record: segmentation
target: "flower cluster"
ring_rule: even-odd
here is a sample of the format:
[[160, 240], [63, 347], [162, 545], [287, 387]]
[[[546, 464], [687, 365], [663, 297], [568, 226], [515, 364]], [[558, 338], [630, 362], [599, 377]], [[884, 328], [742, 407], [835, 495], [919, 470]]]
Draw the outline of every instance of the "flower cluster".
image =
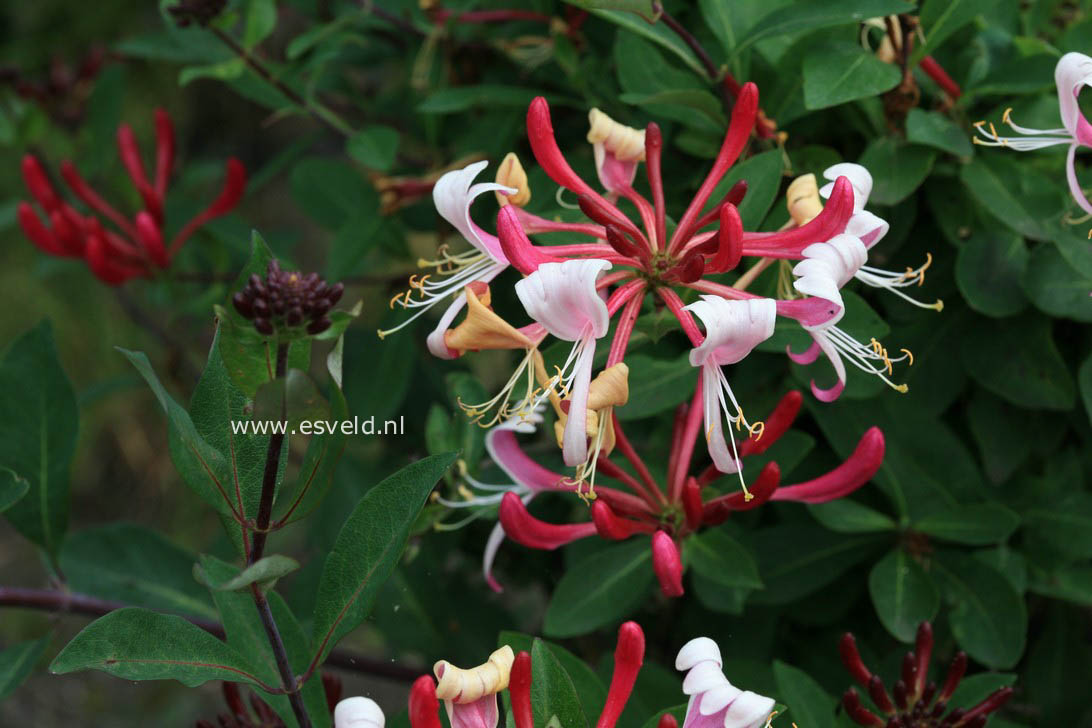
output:
[[990, 715], [1008, 701], [1013, 692], [1011, 687], [999, 688], [972, 708], [947, 710], [949, 701], [964, 675], [967, 665], [967, 655], [961, 651], [956, 654], [950, 666], [942, 687], [927, 680], [933, 647], [933, 630], [929, 622], [919, 624], [914, 650], [905, 654], [901, 667], [901, 675], [889, 693], [880, 677], [872, 673], [864, 664], [857, 649], [855, 638], [849, 633], [843, 635], [839, 648], [843, 664], [856, 681], [865, 689], [881, 716], [864, 706], [856, 689], [850, 687], [843, 696], [843, 705], [848, 716], [859, 725], [892, 728], [983, 728]]
[[32, 155], [25, 155], [22, 164], [23, 177], [29, 192], [44, 212], [44, 223], [30, 203], [21, 202], [17, 212], [18, 220], [26, 236], [45, 253], [58, 257], [84, 258], [93, 273], [106, 284], [118, 285], [137, 277], [152, 277], [158, 269], [165, 269], [187, 239], [204, 224], [231, 211], [240, 201], [246, 186], [246, 170], [236, 158], [229, 158], [226, 164], [224, 185], [216, 199], [203, 211], [182, 226], [168, 243], [165, 234], [165, 201], [175, 150], [173, 122], [164, 110], [155, 112], [156, 146], [154, 179], [149, 180], [132, 128], [124, 123], [118, 128], [117, 141], [121, 160], [143, 203], [143, 208], [130, 220], [97, 193], [68, 160], [61, 163], [60, 172], [71, 191], [92, 213], [84, 215], [58, 195], [40, 162]]
[[[498, 694], [507, 688], [516, 728], [534, 728], [532, 696], [532, 656], [524, 650], [516, 655], [508, 645], [494, 652], [484, 664], [468, 669], [461, 669], [442, 659], [434, 665], [435, 680], [426, 674], [413, 683], [409, 699], [409, 720], [412, 728], [442, 728], [438, 704], [442, 700], [451, 728], [496, 728], [499, 719]], [[690, 697], [683, 728], [759, 728], [769, 723], [775, 703], [773, 699], [734, 687], [723, 674], [721, 654], [715, 642], [700, 636], [683, 646], [676, 659], [676, 669], [687, 672], [682, 691]], [[636, 622], [627, 622], [620, 626], [614, 658], [614, 669], [606, 700], [596, 724], [597, 728], [614, 728], [630, 697], [644, 658], [645, 642], [643, 631]], [[385, 721], [382, 709], [368, 697], [353, 697], [341, 701], [334, 710], [335, 728], [383, 728]], [[677, 721], [668, 713], [660, 721], [660, 728], [677, 728]]]
[[[574, 195], [588, 222], [549, 221], [522, 208], [530, 198], [527, 176], [514, 154], [503, 160], [494, 183], [473, 182], [487, 164], [482, 161], [442, 176], [433, 192], [437, 210], [474, 248], [462, 254], [442, 249], [433, 274], [411, 279], [411, 289], [391, 301], [415, 313], [388, 335], [446, 300], [450, 302], [427, 340], [429, 351], [441, 358], [457, 358], [468, 351], [511, 349], [524, 354], [499, 394], [482, 403], [459, 403], [474, 420], [495, 428], [487, 437], [491, 454], [514, 482], [495, 486], [466, 479], [482, 496], [463, 489], [465, 501], [443, 501], [452, 507], [500, 506], [500, 524], [485, 550], [485, 572], [491, 584], [490, 563], [505, 534], [529, 547], [550, 549], [593, 534], [612, 539], [649, 534], [663, 592], [681, 594], [680, 540], [701, 527], [722, 522], [732, 510], [754, 507], [770, 499], [816, 503], [844, 496], [870, 479], [883, 459], [883, 436], [876, 428], [864, 433], [856, 452], [840, 468], [812, 481], [779, 489], [777, 464], [771, 464], [748, 486], [742, 474], [744, 456], [764, 451], [789, 427], [802, 402], [798, 393], [789, 393], [766, 422], [748, 420], [723, 368], [741, 361], [773, 334], [777, 317], [797, 322], [813, 340], [808, 350], [787, 353], [796, 363], [809, 364], [824, 353], [835, 373], [834, 383], [822, 388], [812, 380], [811, 391], [822, 402], [837, 399], [845, 387], [848, 363], [905, 393], [907, 387], [892, 380], [894, 363], [913, 360], [908, 350], [892, 357], [879, 341], [860, 342], [837, 326], [846, 312], [841, 290], [851, 279], [887, 290], [918, 306], [940, 310], [942, 302], [922, 303], [903, 293], [904, 287], [921, 284], [928, 264], [899, 273], [867, 266], [869, 251], [888, 233], [888, 223], [865, 208], [873, 185], [870, 173], [858, 164], [838, 163], [823, 173], [829, 182], [820, 188], [813, 175], [800, 176], [787, 188], [786, 202], [792, 220], [777, 232], [744, 232], [738, 206], [747, 193], [745, 181], [732, 186], [720, 200], [709, 202], [722, 179], [746, 147], [755, 125], [759, 95], [753, 83], [740, 88], [727, 133], [713, 167], [675, 226], [669, 226], [661, 170], [663, 138], [655, 122], [638, 131], [592, 109], [589, 134], [602, 194], [577, 175], [558, 148], [546, 100], [535, 98], [527, 114], [528, 139], [536, 160], [553, 181]], [[693, 398], [678, 410], [665, 485], [662, 489], [624, 435], [613, 412], [629, 399], [626, 353], [638, 315], [659, 305], [667, 308], [691, 343], [690, 364], [701, 371]], [[545, 490], [573, 491], [594, 504], [588, 523], [553, 526], [534, 519], [525, 508], [532, 496]], [[556, 413], [555, 434], [571, 478], [547, 470], [523, 454], [514, 434], [533, 431], [547, 405]], [[490, 282], [511, 266], [524, 276], [513, 287], [531, 322], [518, 328], [491, 309]], [[747, 292], [748, 284], [773, 261], [796, 261], [777, 300]], [[493, 191], [500, 206], [495, 237], [476, 224], [469, 213], [474, 199]], [[539, 349], [548, 336], [571, 343], [569, 355], [550, 373]], [[702, 492], [722, 474], [737, 474], [742, 492], [730, 496]], [[704, 433], [711, 466], [690, 473], [698, 432]], [[528, 236], [563, 232], [580, 242], [536, 246]], [[761, 258], [731, 286], [720, 281], [747, 256]], [[633, 187], [637, 169], [644, 164], [651, 200]], [[613, 329], [603, 369], [595, 376], [596, 352]], [[595, 486], [597, 471], [617, 480], [627, 491]], [[631, 221], [617, 204], [623, 198], [637, 210], [640, 222]], [[616, 451], [629, 462], [630, 471], [608, 459]]]
[[297, 271], [289, 272], [281, 270], [279, 263], [275, 258], [268, 263], [267, 273], [264, 279], [255, 274], [251, 275], [245, 288], [232, 296], [232, 303], [239, 314], [251, 322], [258, 332], [268, 336], [305, 326], [307, 334], [316, 335], [329, 328], [331, 324], [327, 314], [342, 296], [345, 287], [340, 282], [330, 285], [316, 273], [303, 274]]

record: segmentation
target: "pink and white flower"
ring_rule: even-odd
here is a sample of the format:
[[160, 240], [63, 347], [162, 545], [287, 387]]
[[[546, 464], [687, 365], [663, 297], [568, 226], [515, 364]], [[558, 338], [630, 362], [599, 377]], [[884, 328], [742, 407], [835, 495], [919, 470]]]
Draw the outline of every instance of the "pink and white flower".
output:
[[690, 696], [683, 728], [760, 728], [766, 724], [776, 704], [773, 699], [740, 689], [732, 685], [722, 672], [723, 661], [717, 643], [706, 637], [698, 637], [685, 644], [677, 655], [675, 666], [677, 670], [687, 671], [683, 684], [683, 692]]
[[1073, 198], [1085, 212], [1092, 214], [1092, 203], [1085, 195], [1076, 176], [1075, 155], [1078, 147], [1092, 147], [1092, 126], [1082, 113], [1078, 104], [1078, 97], [1082, 88], [1092, 85], [1092, 58], [1080, 53], [1071, 52], [1064, 55], [1055, 66], [1055, 77], [1062, 128], [1042, 129], [1027, 128], [1016, 124], [1011, 120], [1011, 108], [1005, 111], [1001, 120], [1021, 136], [1001, 137], [993, 124], [981, 121], [974, 125], [981, 136], [972, 138], [975, 143], [985, 146], [1003, 146], [1019, 151], [1030, 151], [1063, 144], [1069, 146], [1066, 163], [1067, 179]]

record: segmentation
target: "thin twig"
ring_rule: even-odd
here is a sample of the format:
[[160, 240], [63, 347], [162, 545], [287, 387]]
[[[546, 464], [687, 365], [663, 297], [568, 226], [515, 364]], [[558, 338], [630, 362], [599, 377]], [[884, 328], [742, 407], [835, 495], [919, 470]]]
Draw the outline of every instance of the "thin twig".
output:
[[302, 684], [298, 683], [294, 674], [283, 642], [267, 599], [259, 584], [253, 583], [250, 587], [254, 601], [271, 647], [275, 661], [291, 706], [299, 724], [299, 728], [311, 728], [311, 721], [303, 701], [301, 692]]
[[[23, 608], [98, 618], [116, 610], [132, 606], [123, 602], [103, 599], [79, 593], [58, 590], [0, 586], [0, 607]], [[346, 649], [334, 648], [327, 657], [325, 666], [338, 668], [348, 671], [372, 675], [403, 682], [411, 682], [420, 675], [419, 671], [390, 661], [373, 659]], [[219, 622], [195, 616], [183, 614], [179, 616], [203, 630], [221, 639], [225, 638], [225, 631]]]
[[[276, 491], [276, 483], [279, 470], [281, 450], [285, 436], [283, 432], [274, 432], [270, 437], [268, 445], [263, 476], [263, 482], [248, 564], [253, 564], [262, 558], [271, 521], [273, 502]], [[276, 351], [276, 359], [274, 381], [280, 380], [286, 375], [288, 347], [288, 343], [278, 343]], [[281, 408], [281, 421], [286, 419], [286, 402], [282, 397]]]
[[665, 10], [660, 2], [653, 2], [653, 13], [658, 15], [665, 25], [675, 33], [696, 55], [712, 81], [716, 81], [720, 75], [719, 69], [701, 44], [681, 23]]

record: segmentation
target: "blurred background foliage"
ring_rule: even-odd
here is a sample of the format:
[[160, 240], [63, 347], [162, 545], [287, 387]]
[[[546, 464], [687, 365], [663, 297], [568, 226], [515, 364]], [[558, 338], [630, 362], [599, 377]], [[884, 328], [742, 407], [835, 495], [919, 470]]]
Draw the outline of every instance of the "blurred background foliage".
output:
[[[1089, 678], [1092, 592], [1091, 334], [1092, 252], [1065, 185], [1062, 150], [1025, 154], [970, 145], [973, 121], [999, 121], [1007, 106], [1023, 126], [1057, 127], [1053, 67], [1062, 51], [1086, 51], [1092, 20], [1087, 1], [864, 0], [825, 3], [705, 0], [664, 3], [721, 68], [759, 85], [763, 110], [786, 136], [752, 142], [742, 175], [751, 183], [743, 214], [748, 229], [776, 230], [787, 218], [782, 194], [792, 177], [845, 160], [866, 164], [876, 181], [870, 208], [893, 226], [870, 264], [896, 269], [934, 259], [919, 297], [945, 300], [940, 315], [864, 289], [849, 299], [854, 331], [915, 352], [905, 397], [851, 374], [846, 395], [833, 405], [807, 401], [794, 433], [771, 450], [787, 483], [813, 477], [847, 455], [868, 425], [884, 429], [888, 456], [877, 479], [845, 501], [814, 507], [778, 503], [741, 515], [708, 537], [742, 543], [746, 563], [692, 564], [685, 599], [664, 601], [644, 568], [600, 596], [584, 562], [595, 557], [620, 569], [640, 556], [631, 546], [578, 543], [552, 554], [505, 544], [496, 565], [505, 593], [490, 593], [478, 569], [491, 517], [450, 532], [429, 528], [445, 514], [431, 509], [368, 623], [347, 641], [360, 650], [425, 670], [437, 658], [476, 665], [505, 629], [547, 635], [595, 665], [608, 657], [618, 619], [632, 615], [647, 631], [651, 658], [622, 724], [634, 728], [681, 697], [671, 662], [676, 647], [699, 632], [721, 641], [729, 677], [785, 701], [795, 673], [772, 669], [775, 658], [805, 670], [812, 700], [832, 709], [817, 726], [847, 723], [832, 707], [849, 680], [837, 661], [838, 634], [854, 630], [867, 660], [892, 675], [918, 621], [935, 618], [941, 657], [964, 648], [982, 672], [981, 689], [1017, 683], [1012, 707], [990, 725], [1092, 725], [1083, 690]], [[505, 354], [435, 361], [423, 346], [428, 319], [380, 342], [374, 331], [400, 320], [387, 304], [422, 257], [457, 237], [418, 190], [447, 168], [516, 151], [528, 169], [536, 214], [569, 216], [528, 151], [523, 129], [526, 104], [537, 94], [549, 98], [560, 144], [581, 175], [594, 176], [585, 112], [593, 106], [634, 127], [655, 119], [665, 129], [669, 210], [682, 210], [717, 150], [727, 117], [722, 95], [693, 51], [663, 26], [629, 13], [540, 0], [520, 4], [546, 19], [460, 23], [461, 11], [505, 8], [503, 2], [448, 2], [425, 11], [413, 1], [233, 0], [219, 26], [278, 79], [268, 84], [205, 28], [176, 28], [161, 7], [133, 2], [91, 6], [47, 0], [0, 9], [0, 240], [0, 341], [5, 344], [48, 317], [79, 405], [79, 437], [71, 474], [71, 522], [60, 560], [72, 559], [85, 591], [116, 598], [102, 528], [121, 519], [166, 536], [177, 564], [231, 551], [214, 518], [181, 486], [167, 455], [163, 420], [150, 392], [114, 346], [147, 351], [175, 397], [188, 398], [212, 340], [212, 311], [249, 254], [250, 230], [258, 228], [281, 259], [347, 282], [346, 304], [365, 303], [346, 340], [346, 393], [354, 415], [405, 418], [404, 436], [352, 437], [329, 497], [314, 517], [282, 534], [278, 550], [299, 554], [305, 567], [281, 584], [296, 614], [310, 615], [321, 561], [347, 512], [369, 486], [412, 458], [456, 447], [481, 479], [500, 483], [501, 473], [482, 460], [481, 435], [455, 407], [457, 393], [492, 390], [508, 376]], [[179, 154], [167, 216], [169, 230], [216, 193], [225, 156], [241, 157], [251, 174], [244, 204], [195, 235], [163, 279], [106, 288], [79, 263], [46, 258], [26, 241], [15, 222], [21, 156], [30, 150], [51, 167], [71, 158], [105, 195], [130, 210], [139, 204], [115, 152], [115, 128], [124, 119], [149, 149], [154, 107], [167, 108], [177, 124]], [[0, 707], [3, 725], [133, 725], [154, 714], [162, 725], [182, 725], [215, 711], [215, 687], [186, 692], [174, 683], [125, 683], [94, 672], [53, 678], [40, 669]], [[694, 387], [682, 336], [663, 333], [649, 312], [634, 346], [627, 430], [653, 460], [667, 449], [672, 410]], [[954, 102], [917, 68], [910, 80], [860, 47], [859, 20], [892, 12], [919, 14], [923, 35], [913, 60], [930, 53], [964, 89]], [[732, 371], [732, 385], [754, 411], [767, 412], [783, 391], [829, 374], [789, 363], [780, 351], [793, 334], [783, 332]], [[44, 652], [51, 657], [84, 620], [9, 609], [0, 612], [0, 645], [54, 634]], [[0, 524], [0, 572], [4, 585], [46, 586], [36, 548]], [[344, 672], [348, 694], [378, 694], [384, 707], [403, 704], [404, 684]], [[576, 499], [554, 498], [535, 511], [550, 519], [585, 518]], [[77, 70], [93, 52], [105, 58], [97, 74], [81, 79]], [[737, 574], [754, 562], [763, 587], [741, 587]], [[556, 590], [585, 599], [575, 611], [550, 601]], [[498, 310], [519, 311], [513, 296], [493, 287]], [[752, 289], [773, 295], [776, 265]], [[47, 89], [39, 101], [18, 92], [20, 82]], [[534, 449], [547, 462], [560, 459], [544, 438]]]

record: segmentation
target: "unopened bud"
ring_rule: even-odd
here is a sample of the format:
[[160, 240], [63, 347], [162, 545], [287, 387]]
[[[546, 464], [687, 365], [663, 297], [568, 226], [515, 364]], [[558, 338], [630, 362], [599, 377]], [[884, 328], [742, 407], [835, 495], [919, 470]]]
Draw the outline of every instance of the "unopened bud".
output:
[[797, 177], [789, 186], [786, 193], [786, 204], [791, 217], [798, 227], [806, 224], [816, 217], [823, 209], [823, 205], [819, 193], [815, 175], [810, 173]]
[[510, 152], [503, 159], [497, 171], [495, 182], [517, 190], [516, 194], [508, 195], [501, 192], [494, 192], [501, 207], [509, 203], [521, 208], [531, 200], [531, 194], [526, 173], [519, 159], [515, 153]]
[[597, 108], [593, 108], [589, 113], [589, 121], [590, 127], [587, 137], [587, 141], [593, 144], [602, 144], [604, 149], [621, 162], [645, 161], [645, 131], [636, 129], [616, 122]]

